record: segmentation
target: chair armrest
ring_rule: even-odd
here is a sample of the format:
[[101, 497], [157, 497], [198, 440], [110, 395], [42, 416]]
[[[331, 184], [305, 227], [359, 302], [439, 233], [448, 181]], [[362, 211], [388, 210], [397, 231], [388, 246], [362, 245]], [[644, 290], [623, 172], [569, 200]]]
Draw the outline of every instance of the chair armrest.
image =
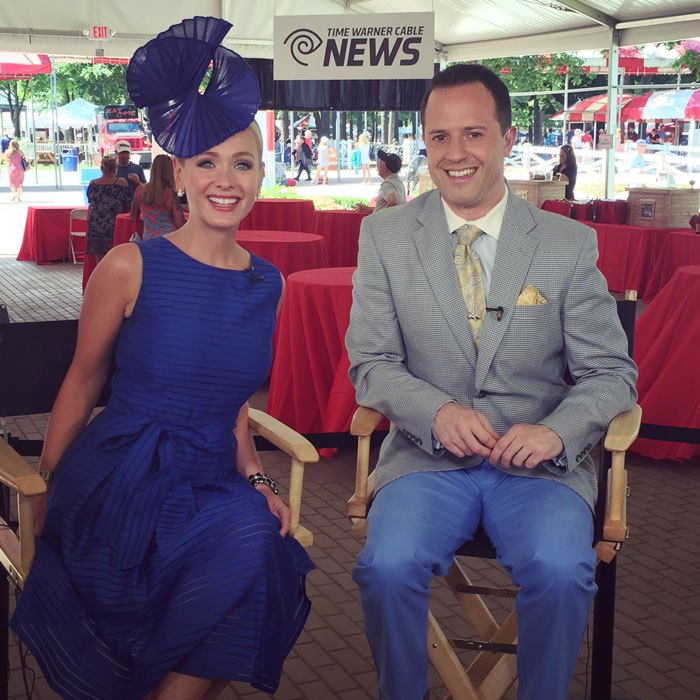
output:
[[0, 482], [27, 497], [39, 495], [46, 492], [47, 488], [45, 482], [31, 466], [4, 440], [0, 439]]
[[352, 435], [358, 437], [369, 436], [373, 433], [384, 418], [383, 414], [373, 409], [361, 406], [355, 412], [352, 419], [350, 431]]
[[[46, 484], [33, 468], [4, 441], [0, 438], [0, 482], [17, 492], [19, 529], [17, 535], [9, 528], [0, 528], [0, 562], [16, 585], [21, 586], [29, 572], [35, 555], [33, 524], [32, 498], [46, 492], [47, 488]], [[0, 517], [0, 523], [5, 524]]]
[[319, 461], [319, 455], [312, 443], [294, 430], [275, 418], [257, 409], [249, 408], [249, 425], [251, 429], [290, 456], [302, 462], [314, 463]]
[[627, 411], [617, 415], [611, 422], [606, 433], [604, 444], [605, 449], [612, 452], [625, 451], [628, 449], [637, 437], [639, 432], [642, 412], [640, 405], [636, 405]]
[[626, 450], [631, 446], [638, 434], [641, 422], [641, 406], [635, 405], [632, 409], [617, 416], [610, 423], [604, 442], [605, 449], [611, 452], [611, 466], [607, 481], [606, 506], [603, 527], [603, 539], [614, 542], [623, 542], [627, 535], [626, 503], [627, 497], [627, 476], [624, 463]]
[[275, 418], [257, 409], [249, 408], [248, 415], [248, 422], [251, 429], [291, 457], [292, 461], [291, 467], [289, 493], [289, 505], [291, 513], [290, 524], [290, 534], [305, 547], [313, 545], [313, 534], [307, 529], [300, 525], [300, 514], [303, 485], [304, 464], [319, 462], [319, 456], [317, 451], [310, 441]]
[[369, 474], [369, 463], [370, 441], [371, 435], [385, 417], [381, 413], [373, 409], [365, 407], [360, 407], [355, 411], [351, 424], [351, 434], [358, 437], [358, 442], [355, 491], [346, 504], [346, 513], [354, 524], [352, 529], [356, 530], [358, 526], [354, 519], [365, 519], [374, 493], [374, 474]]

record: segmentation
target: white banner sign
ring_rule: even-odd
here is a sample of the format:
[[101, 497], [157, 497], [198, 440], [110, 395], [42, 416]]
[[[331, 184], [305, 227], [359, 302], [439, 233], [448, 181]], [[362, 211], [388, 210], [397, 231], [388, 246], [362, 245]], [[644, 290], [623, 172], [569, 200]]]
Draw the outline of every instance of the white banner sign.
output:
[[386, 79], [432, 78], [434, 71], [434, 12], [419, 13], [366, 14], [313, 16], [275, 16], [274, 21], [274, 80]]

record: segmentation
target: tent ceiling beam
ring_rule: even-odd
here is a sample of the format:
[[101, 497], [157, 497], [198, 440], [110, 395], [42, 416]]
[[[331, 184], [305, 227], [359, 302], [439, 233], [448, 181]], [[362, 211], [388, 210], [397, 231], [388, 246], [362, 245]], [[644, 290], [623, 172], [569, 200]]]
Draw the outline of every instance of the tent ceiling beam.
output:
[[592, 7], [586, 3], [579, 0], [557, 0], [557, 4], [561, 5], [589, 18], [598, 23], [611, 29], [613, 29], [619, 24], [619, 20], [603, 12]]

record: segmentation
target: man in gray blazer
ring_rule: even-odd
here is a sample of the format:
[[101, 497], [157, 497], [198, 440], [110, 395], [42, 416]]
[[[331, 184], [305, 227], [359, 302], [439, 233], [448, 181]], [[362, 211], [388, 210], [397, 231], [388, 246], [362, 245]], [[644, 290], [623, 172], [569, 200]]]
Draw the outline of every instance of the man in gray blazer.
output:
[[[369, 514], [367, 543], [352, 574], [360, 589], [367, 633], [377, 668], [380, 700], [418, 700], [426, 694], [428, 661], [426, 635], [430, 579], [447, 571], [457, 548], [482, 524], [494, 544], [500, 562], [521, 588], [517, 601], [519, 636], [519, 700], [564, 700], [595, 592], [592, 509], [596, 496], [596, 481], [590, 451], [612, 418], [635, 403], [636, 368], [626, 353], [626, 341], [604, 279], [596, 267], [596, 233], [577, 222], [538, 209], [512, 194], [503, 178], [503, 162], [514, 142], [509, 93], [498, 77], [480, 65], [457, 65], [435, 76], [421, 108], [429, 168], [436, 189], [403, 206], [363, 221], [347, 344], [358, 403], [384, 412], [393, 426], [382, 447], [377, 468], [377, 493]], [[473, 223], [481, 231], [470, 250], [480, 262], [486, 306], [481, 319], [465, 306], [458, 270], [458, 228]], [[567, 366], [576, 384], [568, 389], [564, 379]]]

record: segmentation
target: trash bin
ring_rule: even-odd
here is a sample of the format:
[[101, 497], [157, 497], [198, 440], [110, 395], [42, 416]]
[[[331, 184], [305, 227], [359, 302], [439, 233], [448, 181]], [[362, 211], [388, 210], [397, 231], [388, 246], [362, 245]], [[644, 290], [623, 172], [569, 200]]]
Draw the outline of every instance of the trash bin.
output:
[[99, 178], [102, 173], [100, 167], [86, 167], [81, 169], [80, 174], [80, 182], [83, 187], [84, 203], [87, 207], [89, 203], [87, 197], [87, 192], [88, 186], [91, 180]]
[[77, 147], [72, 149], [62, 149], [62, 158], [63, 168], [65, 172], [77, 172], [78, 156], [78, 151]]

